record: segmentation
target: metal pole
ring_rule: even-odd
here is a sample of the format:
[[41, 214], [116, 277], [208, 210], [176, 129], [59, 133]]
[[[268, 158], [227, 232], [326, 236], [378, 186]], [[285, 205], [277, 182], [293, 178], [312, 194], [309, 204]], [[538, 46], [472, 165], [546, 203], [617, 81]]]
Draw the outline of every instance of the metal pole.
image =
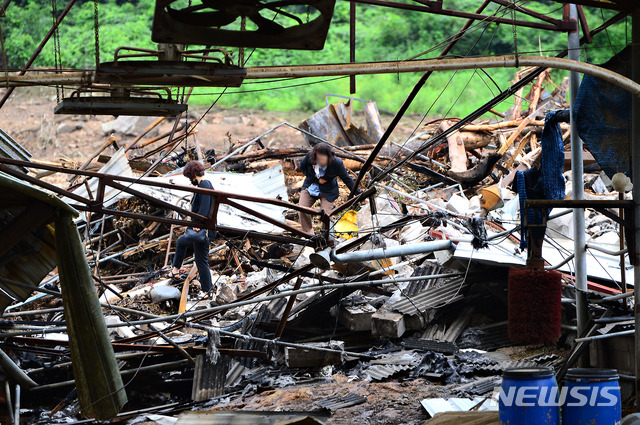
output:
[[[587, 282], [586, 249], [586, 239], [584, 215], [585, 209], [574, 209], [573, 216], [575, 264], [575, 282], [578, 337], [584, 336], [588, 319]], [[580, 73], [571, 70], [570, 75], [571, 127], [571, 157], [573, 192], [573, 200], [584, 200], [583, 169], [583, 144], [578, 134], [576, 122], [573, 118], [574, 104], [580, 84]], [[576, 4], [571, 4], [564, 6], [569, 8], [570, 20], [576, 23], [576, 30], [569, 32], [568, 37], [568, 56], [570, 60], [580, 61], [579, 19]], [[581, 367], [587, 367], [588, 358], [586, 354], [581, 356], [579, 362]]]
[[[640, 252], [640, 98], [634, 96], [632, 99], [632, 135], [631, 148], [632, 158], [631, 162], [633, 185], [633, 193], [634, 211], [633, 215], [634, 221], [634, 252], [631, 260], [634, 266], [634, 285], [640, 284], [640, 262], [638, 256]], [[632, 17], [632, 62], [632, 76], [634, 81], [640, 82], [640, 7], [634, 10]], [[640, 291], [634, 291], [635, 338], [636, 380], [636, 406], [640, 406], [640, 310]]]
[[[425, 276], [418, 276], [399, 278], [394, 278], [335, 284], [310, 286], [296, 290], [285, 291], [278, 294], [231, 303], [199, 310], [191, 310], [184, 313], [165, 316], [159, 316], [144, 312], [122, 307], [104, 305], [104, 307], [123, 312], [140, 315], [144, 317], [150, 317], [150, 319], [107, 324], [107, 328], [115, 328], [119, 327], [140, 325], [161, 322], [180, 321], [186, 318], [224, 311], [234, 308], [297, 295], [303, 293], [336, 289], [362, 287], [372, 285], [394, 284], [401, 282], [406, 282], [453, 277], [463, 275], [460, 273], [448, 273]], [[7, 332], [0, 333], [0, 338], [33, 335], [67, 331], [67, 326], [61, 326], [42, 329], [25, 331]]]
[[[353, 197], [360, 183], [371, 166], [375, 158], [391, 135], [414, 100], [433, 72], [427, 70], [420, 78], [401, 106], [381, 138], [378, 142], [358, 174], [354, 186], [351, 191], [349, 197]], [[442, 58], [446, 56], [469, 29], [476, 19], [472, 18], [464, 24], [464, 25], [450, 41], [440, 54], [439, 57]], [[491, 2], [486, 0], [478, 8], [477, 13], [481, 13]]]
[[[356, 3], [353, 1], [351, 1], [350, 6], [350, 62], [355, 64], [356, 60]], [[352, 75], [350, 78], [350, 94], [356, 94], [356, 76]]]
[[20, 425], [20, 411], [21, 393], [21, 389], [20, 385], [16, 385], [15, 390], [15, 407], [14, 416], [14, 425]]

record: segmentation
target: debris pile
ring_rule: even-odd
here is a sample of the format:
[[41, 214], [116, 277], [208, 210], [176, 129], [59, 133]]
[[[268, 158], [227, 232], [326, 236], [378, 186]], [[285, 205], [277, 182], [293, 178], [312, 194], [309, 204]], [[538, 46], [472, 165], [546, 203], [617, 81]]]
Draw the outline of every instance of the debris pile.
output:
[[[566, 109], [567, 80], [555, 85], [547, 71], [517, 96], [515, 105], [504, 113], [492, 110], [494, 118], [470, 123], [447, 135], [458, 119], [441, 119], [425, 124], [406, 142], [391, 139], [373, 160], [371, 173], [362, 180], [363, 194], [352, 198], [344, 186], [332, 212], [315, 214], [315, 235], [304, 233], [296, 221], [303, 178], [297, 166], [311, 144], [330, 143], [354, 177], [361, 171], [385, 130], [374, 102], [366, 102], [360, 111], [354, 99], [329, 105], [297, 126], [285, 122], [266, 133], [285, 128], [300, 132], [300, 148], [275, 149], [262, 145], [261, 136], [239, 142], [226, 153], [203, 149], [191, 132], [198, 121], [176, 121], [172, 133], [148, 136], [163, 118], [153, 122], [126, 147], [111, 138], [85, 164], [44, 164], [2, 149], [1, 176], [50, 192], [81, 212], [76, 221], [85, 254], [75, 260], [88, 264], [129, 402], [119, 418], [148, 423], [186, 423], [197, 411], [214, 421], [217, 411], [255, 406], [271, 394], [286, 398], [286, 390], [332, 386], [332, 394], [309, 395], [298, 405], [280, 400], [292, 414], [273, 414], [273, 423], [310, 415], [319, 424], [345, 411], [374, 403], [374, 396], [362, 393], [360, 384], [396, 381], [421, 384], [431, 392], [422, 402], [424, 413], [408, 415], [406, 423], [420, 423], [441, 411], [479, 407], [496, 410], [488, 401], [500, 383], [500, 374], [508, 368], [548, 366], [557, 370], [559, 380], [585, 349], [589, 336], [626, 332], [633, 323], [625, 296], [628, 265], [615, 212], [587, 209], [585, 215], [590, 261], [588, 266], [590, 309], [596, 318], [592, 330], [576, 343], [576, 292], [573, 284], [571, 210], [550, 208], [541, 253], [546, 268], [557, 270], [561, 279], [561, 330], [546, 344], [509, 337], [509, 268], [526, 266], [516, 174], [541, 166], [546, 113]], [[66, 423], [88, 409], [78, 397], [78, 377], [73, 375], [68, 302], [62, 303], [65, 285], [61, 268], [49, 263], [48, 275], [40, 281], [2, 269], [0, 283], [6, 301], [1, 346], [5, 359], [35, 384], [22, 398], [18, 413], [33, 423]], [[194, 220], [215, 232], [208, 258], [214, 291], [203, 298], [193, 258], [187, 259], [178, 279], [168, 276], [176, 240]], [[615, 201], [628, 195], [616, 192], [610, 177], [599, 170], [596, 161], [586, 160], [586, 199]], [[192, 158], [209, 164], [205, 177], [213, 184], [214, 192], [192, 187], [180, 169]], [[210, 217], [199, 217], [188, 210], [194, 193], [212, 194], [215, 207]], [[561, 171], [569, 196], [575, 183], [570, 180], [571, 156], [568, 152]], [[43, 238], [24, 241], [25, 255], [39, 255], [33, 246], [47, 242]], [[565, 146], [571, 133], [567, 122], [559, 124]], [[417, 409], [419, 400], [410, 400], [396, 409]], [[28, 293], [14, 291], [16, 282], [29, 286]], [[596, 348], [606, 352], [606, 341]]]

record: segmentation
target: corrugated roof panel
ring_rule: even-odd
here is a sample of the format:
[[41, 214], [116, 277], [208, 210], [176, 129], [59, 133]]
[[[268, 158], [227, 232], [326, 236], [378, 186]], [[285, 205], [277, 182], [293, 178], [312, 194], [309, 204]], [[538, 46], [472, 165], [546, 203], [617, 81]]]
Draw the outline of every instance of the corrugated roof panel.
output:
[[363, 371], [364, 375], [371, 380], [382, 380], [392, 376], [403, 371], [411, 370], [415, 368], [415, 365], [373, 365]]
[[464, 279], [461, 277], [450, 280], [438, 287], [429, 288], [411, 297], [404, 297], [397, 301], [391, 304], [391, 308], [404, 314], [415, 315], [432, 308], [436, 308], [448, 304], [455, 302], [464, 297], [463, 291], [467, 287], [464, 283]]
[[[24, 237], [15, 246], [0, 259], [0, 277], [35, 287], [57, 266], [57, 260], [53, 227], [44, 225], [25, 233]], [[75, 210], [51, 194], [5, 174], [0, 172], [0, 192], [3, 196], [3, 200], [11, 200], [13, 205], [0, 210], [0, 232], [12, 224], [15, 218], [24, 210], [24, 206], [35, 200], [46, 203], [57, 209], [63, 209], [70, 213], [77, 214]], [[0, 283], [0, 313], [15, 300], [23, 301], [28, 298], [33, 291], [32, 289], [12, 285], [5, 281]]]
[[[30, 152], [29, 152], [4, 131], [0, 128], [0, 156], [25, 161], [30, 161], [32, 156]], [[27, 172], [28, 170], [22, 167], [10, 166], [10, 167], [18, 169], [22, 171]]]
[[[279, 198], [288, 202], [287, 188], [281, 163], [255, 174], [246, 174], [226, 172], [207, 172], [205, 177], [211, 182], [215, 190], [265, 198]], [[246, 213], [223, 204], [219, 207], [217, 224], [236, 228], [271, 233], [283, 233], [282, 229]], [[151, 187], [143, 184], [135, 184], [131, 187], [138, 191], [149, 194], [162, 200], [189, 210], [192, 193], [177, 189], [176, 190]], [[287, 208], [255, 202], [235, 201], [279, 221], [285, 222], [284, 213]], [[172, 184], [190, 186], [189, 180], [179, 173], [175, 175], [144, 179]]]
[[482, 403], [477, 410], [480, 411], [497, 411], [498, 409], [497, 403], [488, 403], [484, 397], [476, 397], [472, 399], [452, 397], [448, 399], [439, 398], [425, 399], [420, 402], [425, 409], [432, 417], [439, 413], [445, 412], [468, 411]]

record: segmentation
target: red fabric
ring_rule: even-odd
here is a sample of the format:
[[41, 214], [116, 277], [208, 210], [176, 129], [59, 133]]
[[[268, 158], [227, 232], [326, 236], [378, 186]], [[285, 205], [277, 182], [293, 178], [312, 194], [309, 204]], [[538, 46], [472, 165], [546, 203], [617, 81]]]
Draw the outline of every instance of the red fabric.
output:
[[535, 270], [512, 268], [509, 273], [508, 290], [508, 331], [509, 337], [513, 342], [531, 344], [546, 344], [556, 342], [561, 334], [561, 275], [554, 271]]

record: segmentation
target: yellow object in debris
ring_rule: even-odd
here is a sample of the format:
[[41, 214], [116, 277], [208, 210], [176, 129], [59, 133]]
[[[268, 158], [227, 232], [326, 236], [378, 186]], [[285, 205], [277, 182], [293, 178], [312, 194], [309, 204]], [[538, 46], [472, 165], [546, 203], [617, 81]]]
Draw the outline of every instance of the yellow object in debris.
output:
[[341, 237], [345, 239], [350, 239], [358, 235], [357, 216], [357, 212], [353, 210], [348, 210], [350, 211], [345, 212], [341, 219], [335, 224], [334, 228], [336, 236]]
[[501, 196], [499, 187], [494, 185], [481, 190], [482, 202], [482, 208], [488, 211], [503, 207], [504, 203]]

